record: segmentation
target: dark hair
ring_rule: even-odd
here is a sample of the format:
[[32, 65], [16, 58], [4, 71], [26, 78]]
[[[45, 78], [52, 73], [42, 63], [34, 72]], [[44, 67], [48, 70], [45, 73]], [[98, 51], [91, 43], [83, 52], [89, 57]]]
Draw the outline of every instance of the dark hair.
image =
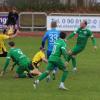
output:
[[60, 37], [61, 39], [65, 39], [67, 35], [66, 34], [65, 32], [60, 32]]
[[87, 25], [87, 21], [85, 19], [84, 21], [85, 25]]
[[57, 27], [57, 22], [56, 21], [52, 21], [51, 24], [51, 28], [53, 28]]
[[45, 51], [45, 48], [41, 46], [40, 49], [41, 50]]
[[12, 41], [8, 43], [10, 45], [8, 46], [14, 47], [15, 45], [16, 44]]

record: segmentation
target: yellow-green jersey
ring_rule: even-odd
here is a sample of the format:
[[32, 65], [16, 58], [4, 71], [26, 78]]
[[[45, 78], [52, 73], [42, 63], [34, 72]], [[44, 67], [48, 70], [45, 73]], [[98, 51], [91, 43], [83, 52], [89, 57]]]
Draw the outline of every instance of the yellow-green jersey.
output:
[[44, 52], [40, 50], [40, 51], [36, 53], [32, 60], [32, 63], [40, 63], [38, 62], [42, 61], [42, 58], [45, 58], [45, 56]]
[[2, 54], [2, 53], [7, 51], [4, 43], [4, 40], [9, 39], [9, 36], [2, 34], [0, 34], [0, 54]]

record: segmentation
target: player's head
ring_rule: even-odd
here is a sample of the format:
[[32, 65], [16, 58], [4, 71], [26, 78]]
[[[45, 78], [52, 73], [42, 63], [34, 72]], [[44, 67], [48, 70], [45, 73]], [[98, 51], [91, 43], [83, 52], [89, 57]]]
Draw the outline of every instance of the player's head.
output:
[[61, 39], [65, 39], [67, 35], [66, 34], [65, 32], [60, 32], [60, 37]]
[[14, 47], [15, 45], [16, 44], [12, 41], [11, 41], [7, 44], [11, 47]]
[[12, 7], [12, 12], [15, 13], [16, 13], [17, 10], [16, 7]]
[[44, 49], [41, 45], [40, 50], [45, 51], [45, 47]]
[[87, 26], [87, 22], [88, 21], [84, 20], [80, 23], [80, 27], [83, 28], [85, 28]]
[[57, 22], [56, 21], [52, 21], [51, 24], [51, 28], [56, 28], [57, 26]]

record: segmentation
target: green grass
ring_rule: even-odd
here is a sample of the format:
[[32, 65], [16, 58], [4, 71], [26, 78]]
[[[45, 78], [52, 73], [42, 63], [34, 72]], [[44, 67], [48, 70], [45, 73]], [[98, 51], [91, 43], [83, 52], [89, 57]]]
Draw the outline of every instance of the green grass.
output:
[[[97, 42], [98, 48], [96, 52], [93, 51], [92, 45], [91, 41], [89, 41], [85, 50], [77, 56], [78, 68], [79, 70], [77, 74], [73, 73], [72, 71], [71, 62], [69, 65], [69, 76], [65, 83], [65, 84], [69, 89], [70, 87], [70, 91], [62, 91], [58, 89], [58, 87], [60, 80], [61, 72], [59, 71], [57, 75], [57, 80], [53, 81], [49, 82], [51, 83], [46, 83], [46, 80], [42, 81], [37, 90], [34, 90], [33, 86], [32, 85], [33, 79], [14, 79], [13, 77], [15, 72], [10, 72], [8, 67], [8, 69], [6, 74], [4, 77], [0, 78], [0, 100], [100, 100], [100, 39], [97, 39]], [[28, 38], [22, 37], [24, 38], [20, 37], [13, 40], [16, 42], [16, 46], [22, 49], [25, 54], [27, 55], [31, 58], [37, 52], [39, 47], [40, 47], [41, 39], [40, 37], [26, 37]], [[4, 58], [0, 58], [0, 70], [1, 70], [4, 64], [5, 60]], [[45, 64], [42, 64], [41, 69], [44, 70], [46, 66]], [[74, 42], [75, 41], [69, 41], [71, 47], [73, 46]]]

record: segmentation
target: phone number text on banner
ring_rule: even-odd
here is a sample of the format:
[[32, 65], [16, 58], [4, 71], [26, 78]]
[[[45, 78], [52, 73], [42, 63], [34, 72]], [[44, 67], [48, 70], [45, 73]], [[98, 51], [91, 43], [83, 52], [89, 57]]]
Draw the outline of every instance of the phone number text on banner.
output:
[[51, 29], [51, 23], [52, 21], [56, 21], [57, 23], [57, 29], [63, 31], [73, 31], [79, 27], [80, 26], [80, 22], [83, 20], [87, 20], [88, 24], [87, 27], [92, 31], [96, 32], [100, 32], [100, 17], [98, 16], [48, 16], [47, 19], [47, 30]]

